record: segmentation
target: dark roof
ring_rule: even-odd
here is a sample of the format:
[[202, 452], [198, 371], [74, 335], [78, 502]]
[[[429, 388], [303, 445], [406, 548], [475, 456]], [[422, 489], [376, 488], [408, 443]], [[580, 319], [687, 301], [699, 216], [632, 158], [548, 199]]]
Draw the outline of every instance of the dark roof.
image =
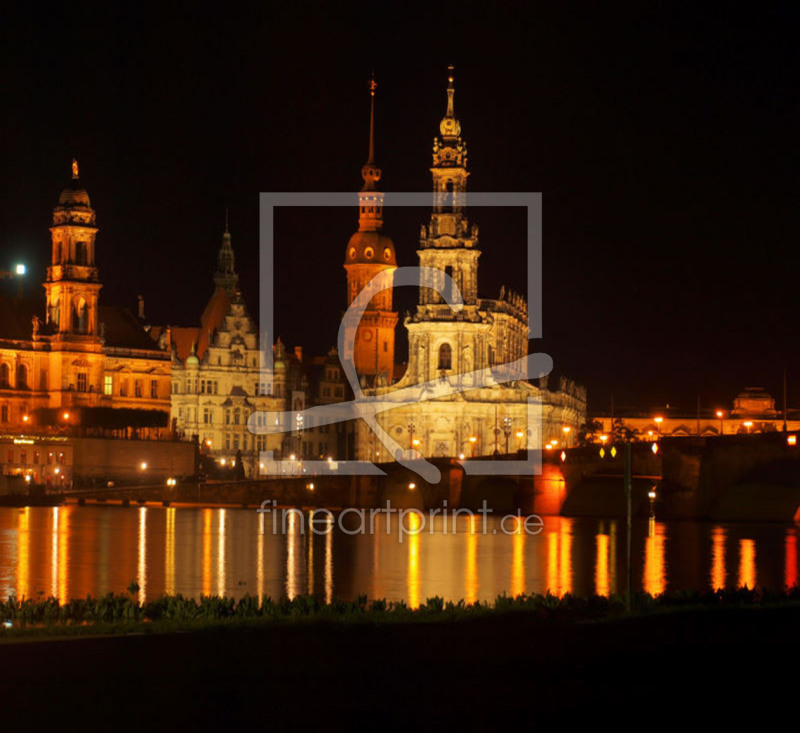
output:
[[42, 298], [33, 299], [29, 298], [20, 298], [0, 292], [0, 340], [31, 341], [33, 330], [33, 316], [39, 316], [41, 323], [41, 332], [44, 332], [44, 315]]
[[139, 321], [128, 308], [115, 306], [99, 306], [99, 322], [103, 324], [103, 335], [106, 347], [156, 351], [160, 351], [155, 343], [144, 329]]

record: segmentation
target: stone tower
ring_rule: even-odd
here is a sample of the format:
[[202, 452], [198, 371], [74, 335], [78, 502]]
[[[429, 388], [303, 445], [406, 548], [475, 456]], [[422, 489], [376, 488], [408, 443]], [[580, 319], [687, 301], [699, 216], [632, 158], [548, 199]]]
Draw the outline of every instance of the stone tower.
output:
[[[478, 303], [477, 272], [479, 255], [477, 227], [469, 225], [465, 214], [464, 197], [467, 186], [467, 148], [461, 137], [461, 125], [454, 112], [454, 87], [453, 66], [449, 67], [446, 114], [440, 123], [441, 138], [434, 138], [432, 174], [434, 204], [429, 226], [421, 229], [419, 260], [421, 267], [436, 268], [451, 276], [462, 295], [465, 305], [473, 306]], [[428, 287], [429, 283], [421, 282], [420, 306], [444, 302], [442, 297]]]
[[46, 319], [51, 329], [63, 340], [92, 342], [98, 339], [98, 298], [101, 285], [98, 280], [98, 270], [95, 264], [95, 241], [97, 232], [95, 211], [91, 207], [87, 191], [80, 185], [77, 161], [72, 162], [72, 181], [61, 193], [53, 214], [53, 225], [50, 229], [52, 245], [51, 265], [47, 269], [47, 278], [44, 286], [46, 293]]
[[[376, 84], [373, 78], [370, 83], [370, 123], [368, 160], [362, 168], [363, 186], [359, 193], [359, 229], [349, 240], [346, 251], [344, 267], [347, 273], [347, 301], [348, 307], [369, 281], [379, 273], [386, 270], [393, 272], [397, 266], [395, 248], [391, 239], [383, 233], [383, 206], [384, 194], [376, 189], [382, 172], [374, 163], [374, 99]], [[391, 383], [394, 369], [394, 350], [395, 332], [398, 316], [392, 309], [392, 290], [384, 290], [371, 300], [355, 334], [348, 334], [349, 339], [354, 339], [353, 351], [356, 370], [360, 377], [367, 377], [369, 382], [374, 384], [382, 379], [387, 384]]]

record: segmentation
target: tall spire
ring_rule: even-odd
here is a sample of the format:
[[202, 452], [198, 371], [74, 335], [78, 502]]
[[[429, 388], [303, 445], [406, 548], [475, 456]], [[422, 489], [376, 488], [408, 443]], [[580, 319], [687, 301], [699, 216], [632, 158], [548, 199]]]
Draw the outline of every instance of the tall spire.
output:
[[369, 154], [367, 164], [370, 165], [374, 165], [374, 103], [375, 91], [377, 87], [377, 83], [374, 76], [374, 70], [369, 83], [369, 88], [371, 101], [370, 106], [370, 121], [369, 144]]
[[235, 271], [235, 262], [234, 253], [231, 244], [231, 236], [229, 231], [228, 214], [228, 210], [226, 206], [225, 219], [225, 229], [222, 240], [222, 244], [218, 254], [218, 258], [217, 269], [214, 275], [214, 281], [218, 288], [222, 289], [229, 295], [233, 295], [237, 288], [238, 282], [238, 275]]
[[369, 142], [368, 160], [362, 168], [362, 177], [365, 181], [361, 191], [375, 191], [377, 182], [381, 179], [381, 170], [375, 165], [374, 158], [374, 111], [375, 91], [378, 86], [373, 73], [368, 86], [370, 97], [370, 119]]
[[454, 108], [454, 68], [451, 64], [448, 69], [447, 105], [445, 117], [440, 121], [440, 131], [443, 138], [448, 139], [453, 139], [459, 137], [461, 133], [461, 126], [459, 120], [455, 117]]
[[79, 172], [78, 163], [77, 161], [74, 157], [72, 160], [72, 176], [73, 180], [77, 180], [79, 177]]

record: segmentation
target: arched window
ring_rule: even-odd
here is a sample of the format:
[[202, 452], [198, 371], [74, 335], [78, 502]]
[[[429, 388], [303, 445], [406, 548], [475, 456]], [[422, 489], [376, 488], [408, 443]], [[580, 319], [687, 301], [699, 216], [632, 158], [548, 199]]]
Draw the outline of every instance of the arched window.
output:
[[17, 389], [28, 389], [27, 368], [24, 364], [20, 364], [17, 369], [17, 376], [16, 385]]
[[8, 364], [4, 363], [0, 365], [0, 388], [6, 389], [10, 387], [10, 372]]
[[443, 343], [439, 349], [439, 364], [438, 368], [441, 370], [448, 370], [452, 368], [452, 351], [451, 346], [447, 343]]
[[53, 324], [57, 329], [59, 325], [59, 301], [56, 297], [51, 303], [50, 307], [49, 320]]
[[[454, 293], [453, 285], [454, 285], [452, 278], [453, 278], [453, 267], [449, 265], [445, 267], [445, 273], [446, 277], [444, 282], [443, 295], [445, 301], [453, 299]], [[449, 276], [450, 280], [447, 279]]]
[[80, 334], [87, 333], [88, 329], [88, 323], [86, 301], [82, 298], [80, 298], [73, 307], [73, 329], [75, 332]]
[[76, 244], [76, 264], [81, 265], [88, 265], [87, 256], [87, 243], [79, 240]]

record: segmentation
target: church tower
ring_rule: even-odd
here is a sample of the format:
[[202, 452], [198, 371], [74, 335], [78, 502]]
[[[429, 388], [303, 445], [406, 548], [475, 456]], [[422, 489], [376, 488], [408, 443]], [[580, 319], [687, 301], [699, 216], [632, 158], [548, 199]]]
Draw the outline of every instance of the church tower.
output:
[[80, 184], [77, 161], [72, 160], [72, 182], [62, 191], [53, 213], [53, 225], [50, 229], [52, 246], [51, 264], [47, 269], [47, 278], [44, 286], [46, 293], [46, 319], [51, 331], [63, 340], [90, 342], [98, 340], [98, 298], [101, 285], [98, 280], [98, 270], [95, 264], [96, 217], [87, 192]]
[[[363, 185], [359, 195], [359, 229], [350, 239], [347, 246], [344, 266], [347, 273], [347, 301], [348, 307], [369, 281], [379, 273], [386, 270], [393, 272], [397, 266], [395, 248], [391, 239], [383, 233], [383, 207], [384, 193], [377, 190], [377, 184], [381, 177], [381, 171], [374, 163], [374, 101], [376, 82], [372, 79], [369, 86], [370, 96], [370, 122], [368, 159], [362, 170]], [[398, 319], [397, 313], [392, 310], [392, 290], [386, 290], [377, 294], [370, 302], [355, 333], [353, 351], [356, 370], [359, 376], [371, 378], [373, 384], [382, 377], [388, 385], [392, 380], [394, 368], [394, 351], [395, 329]]]
[[234, 254], [231, 243], [231, 236], [229, 231], [227, 209], [226, 210], [226, 225], [222, 243], [218, 256], [217, 268], [214, 275], [214, 281], [217, 288], [221, 289], [229, 296], [233, 296], [237, 290], [238, 284], [238, 275], [235, 270], [235, 261]]
[[[433, 180], [434, 204], [429, 226], [421, 229], [419, 257], [420, 266], [439, 269], [450, 275], [461, 292], [465, 306], [476, 306], [478, 296], [477, 271], [480, 252], [477, 246], [478, 231], [476, 225], [470, 226], [465, 214], [464, 198], [467, 186], [467, 148], [461, 137], [461, 125], [454, 112], [454, 84], [453, 67], [449, 66], [446, 113], [440, 124], [440, 137], [434, 138], [432, 176]], [[420, 306], [443, 303], [443, 298], [430, 288], [430, 283], [422, 282], [420, 292]]]

